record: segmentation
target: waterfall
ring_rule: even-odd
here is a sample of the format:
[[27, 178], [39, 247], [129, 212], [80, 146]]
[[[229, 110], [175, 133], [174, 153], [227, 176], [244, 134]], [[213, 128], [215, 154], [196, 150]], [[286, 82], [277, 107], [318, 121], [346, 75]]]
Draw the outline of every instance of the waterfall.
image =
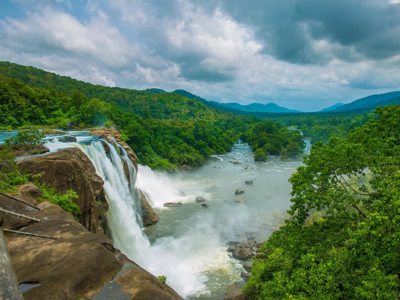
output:
[[[61, 143], [56, 138], [46, 142], [45, 146], [51, 151], [73, 147], [77, 147], [87, 155], [95, 166], [97, 174], [104, 180], [104, 189], [109, 208], [107, 214], [108, 224], [111, 232], [114, 245], [129, 258], [151, 273], [156, 276], [163, 275], [167, 276], [168, 284], [172, 287], [184, 298], [190, 294], [204, 288], [203, 281], [198, 275], [199, 271], [199, 263], [197, 259], [201, 256], [210, 255], [201, 248], [205, 245], [200, 238], [197, 243], [192, 243], [190, 235], [182, 238], [168, 238], [160, 239], [155, 245], [151, 246], [149, 241], [142, 231], [142, 226], [140, 214], [141, 209], [139, 192], [136, 186], [137, 175], [136, 170], [129, 158], [124, 148], [117, 144], [119, 153], [113, 145], [105, 141], [92, 140], [89, 144], [87, 140], [83, 143], [74, 142], [70, 143]], [[155, 175], [148, 167], [140, 167], [146, 177], [151, 177], [142, 180], [144, 192], [149, 198], [149, 202], [161, 206], [161, 195], [172, 197], [180, 192], [163, 176], [161, 187], [158, 181], [156, 186], [154, 185]], [[125, 176], [123, 160], [127, 163], [129, 174], [129, 181]], [[108, 156], [102, 143], [106, 143], [110, 151]], [[186, 199], [183, 195], [179, 200]]]

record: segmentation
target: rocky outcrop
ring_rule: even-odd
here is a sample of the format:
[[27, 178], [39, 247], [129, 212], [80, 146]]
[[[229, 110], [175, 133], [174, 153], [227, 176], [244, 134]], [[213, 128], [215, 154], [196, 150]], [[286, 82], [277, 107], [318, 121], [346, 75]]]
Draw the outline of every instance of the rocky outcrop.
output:
[[[7, 234], [6, 239], [14, 269], [19, 283], [36, 283], [40, 284], [22, 294], [26, 300], [35, 299], [63, 299], [70, 300], [95, 298], [103, 292], [107, 284], [112, 284], [128, 296], [123, 299], [182, 299], [175, 291], [144, 270], [113, 247], [111, 240], [89, 232], [69, 214], [65, 212], [59, 207], [48, 202], [37, 202], [28, 195], [18, 195], [24, 200], [40, 207], [40, 211], [33, 210], [19, 203], [0, 198], [0, 207], [7, 203], [24, 214], [44, 221], [34, 224], [30, 221], [22, 231], [55, 237], [57, 240], [14, 234]], [[103, 296], [98, 299], [114, 299], [113, 290], [106, 288], [107, 292], [112, 294], [109, 298]], [[11, 223], [5, 223], [5, 228], [15, 228]]]
[[62, 150], [42, 156], [37, 156], [25, 159], [19, 164], [20, 168], [24, 169], [32, 175], [42, 173], [41, 177], [36, 179], [40, 182], [49, 184], [56, 189], [57, 192], [65, 193], [67, 191], [72, 189], [78, 194], [78, 198], [75, 200], [81, 210], [80, 221], [82, 225], [86, 227], [89, 231], [96, 233], [101, 231], [99, 224], [99, 214], [100, 210], [99, 203], [107, 205], [103, 190], [103, 180], [96, 173], [95, 168], [89, 158], [78, 148], [71, 148]]
[[116, 129], [96, 129], [91, 131], [91, 135], [97, 135], [106, 140], [115, 147], [118, 148], [118, 146], [115, 142], [115, 141], [121, 146], [125, 149], [129, 158], [132, 162], [137, 170], [138, 170], [138, 159], [136, 155], [129, 145], [122, 140], [121, 132]]
[[159, 221], [159, 216], [157, 215], [149, 204], [146, 198], [146, 197], [142, 191], [139, 191], [140, 196], [141, 208], [141, 214], [143, 225], [145, 227], [153, 224]]

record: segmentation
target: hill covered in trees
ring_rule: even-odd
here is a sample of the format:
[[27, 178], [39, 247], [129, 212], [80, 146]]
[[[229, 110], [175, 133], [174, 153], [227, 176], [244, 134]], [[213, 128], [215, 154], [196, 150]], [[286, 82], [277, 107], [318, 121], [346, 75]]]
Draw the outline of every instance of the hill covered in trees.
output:
[[400, 107], [396, 105], [377, 109], [378, 119], [371, 120], [364, 126], [354, 129], [346, 140], [332, 139], [326, 146], [318, 142], [311, 150], [311, 154], [304, 160], [305, 166], [299, 167], [290, 180], [293, 186], [290, 214], [291, 218], [267, 240], [252, 267], [252, 275], [244, 290], [250, 299], [398, 299], [400, 287], [399, 268], [400, 270], [400, 246], [398, 242], [400, 227], [399, 213], [400, 209], [399, 195], [400, 187], [399, 173], [400, 143], [399, 127], [400, 119]]
[[142, 164], [163, 168], [173, 168], [184, 165], [196, 166], [202, 164], [208, 155], [228, 152], [242, 133], [247, 131], [250, 125], [260, 121], [253, 117], [236, 115], [228, 112], [222, 112], [208, 107], [200, 101], [181, 96], [175, 93], [150, 92], [94, 85], [34, 68], [5, 62], [0, 62], [0, 126], [4, 129], [31, 126], [56, 126], [62, 128], [83, 128], [103, 125], [108, 126], [115, 124], [121, 129], [127, 142], [137, 154]]

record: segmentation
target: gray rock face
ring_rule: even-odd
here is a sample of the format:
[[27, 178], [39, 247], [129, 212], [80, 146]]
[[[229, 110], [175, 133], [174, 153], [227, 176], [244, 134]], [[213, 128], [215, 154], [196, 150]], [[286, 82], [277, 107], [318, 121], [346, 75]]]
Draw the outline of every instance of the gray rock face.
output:
[[196, 197], [195, 201], [196, 199], [196, 202], [205, 202], [205, 198], [204, 198], [200, 196]]
[[237, 189], [235, 192], [235, 195], [239, 195], [244, 193], [244, 191], [242, 190]]

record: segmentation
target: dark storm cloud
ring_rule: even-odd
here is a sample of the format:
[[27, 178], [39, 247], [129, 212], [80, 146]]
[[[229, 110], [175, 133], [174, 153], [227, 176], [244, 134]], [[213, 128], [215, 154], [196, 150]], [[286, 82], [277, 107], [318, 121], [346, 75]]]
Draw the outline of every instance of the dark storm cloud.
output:
[[[315, 63], [326, 63], [335, 58], [351, 61], [366, 59], [387, 59], [400, 53], [400, 4], [388, 4], [388, 2], [375, 0], [282, 0], [278, 1], [274, 0], [259, 1], [255, 0], [244, 1], [240, 0], [226, 0], [219, 2], [220, 8], [239, 22], [250, 25], [255, 31], [256, 37], [263, 42], [263, 52], [272, 55], [278, 59], [289, 62], [302, 64]], [[322, 41], [328, 42], [328, 47], [320, 48], [316, 44]]]

